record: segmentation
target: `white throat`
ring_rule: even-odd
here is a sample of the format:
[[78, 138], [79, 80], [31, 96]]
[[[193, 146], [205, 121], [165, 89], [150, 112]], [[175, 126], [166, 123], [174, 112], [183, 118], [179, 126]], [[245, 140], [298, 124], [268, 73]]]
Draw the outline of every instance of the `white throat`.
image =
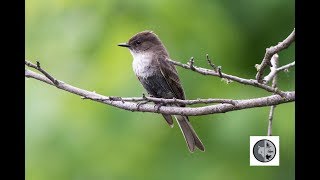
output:
[[136, 75], [136, 76], [144, 78], [153, 75], [155, 66], [152, 66], [152, 54], [148, 52], [140, 53], [136, 53], [130, 50], [131, 53], [133, 57], [133, 61], [132, 63], [133, 69]]

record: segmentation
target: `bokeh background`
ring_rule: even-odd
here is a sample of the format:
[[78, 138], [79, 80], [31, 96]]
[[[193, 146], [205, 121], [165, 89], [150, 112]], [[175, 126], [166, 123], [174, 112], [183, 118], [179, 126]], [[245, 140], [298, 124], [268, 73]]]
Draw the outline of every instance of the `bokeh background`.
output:
[[[294, 102], [277, 106], [273, 124], [273, 134], [280, 136], [280, 167], [249, 167], [249, 135], [266, 135], [269, 107], [257, 108], [212, 115], [191, 117], [191, 121], [206, 147], [206, 152], [197, 151], [192, 154], [188, 151], [182, 135], [177, 125], [171, 130], [159, 114], [132, 112], [119, 109], [88, 100], [83, 100], [79, 97], [32, 79], [26, 79], [25, 95], [26, 147], [26, 179], [33, 180], [140, 179], [182, 179], [186, 180], [227, 179], [257, 179], [261, 180], [278, 179], [294, 179], [294, 144], [294, 124], [295, 118]], [[276, 44], [290, 34], [295, 26], [295, 5], [293, 0], [244, 0], [240, 1], [208, 0], [155, 0], [151, 1], [141, 0], [26, 0], [26, 59], [34, 62], [38, 59], [44, 68], [57, 78], [78, 87], [112, 96], [141, 96], [144, 90], [134, 75], [132, 69], [132, 57], [128, 50], [117, 46], [118, 43], [127, 41], [131, 36], [142, 30], [153, 30], [161, 39], [170, 53], [172, 59], [185, 62], [191, 57], [195, 57], [195, 65], [209, 68], [205, 59], [205, 54], [209, 54], [214, 63], [222, 67], [223, 72], [246, 78], [254, 78], [256, 71], [254, 65], [261, 62], [266, 48]], [[216, 77], [203, 76], [177, 67], [187, 98], [232, 98], [236, 99], [266, 96], [271, 94], [256, 88], [235, 83], [227, 84]], [[284, 90], [295, 90], [295, 76], [293, 67], [288, 73], [279, 74], [279, 87]], [[294, 44], [290, 48], [280, 53], [280, 66], [294, 61]]]

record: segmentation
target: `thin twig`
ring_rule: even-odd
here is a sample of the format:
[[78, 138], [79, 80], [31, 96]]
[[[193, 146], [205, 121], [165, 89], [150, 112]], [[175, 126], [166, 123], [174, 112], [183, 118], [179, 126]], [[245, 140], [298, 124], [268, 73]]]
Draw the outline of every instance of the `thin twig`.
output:
[[222, 77], [221, 66], [218, 66], [217, 69], [218, 73], [220, 78], [224, 78]]
[[206, 58], [208, 63], [213, 69], [214, 70], [216, 70], [216, 66], [212, 63], [211, 59], [210, 59], [208, 54], [206, 54]]
[[264, 57], [261, 63], [258, 67], [259, 67], [256, 76], [257, 81], [261, 83], [263, 78], [262, 78], [264, 71], [265, 70], [267, 66], [272, 66], [270, 62], [271, 59], [273, 55], [289, 47], [295, 40], [295, 28], [292, 32], [286, 39], [279, 43], [275, 46], [271, 46], [271, 47], [266, 49], [266, 52]]
[[[227, 74], [221, 72], [221, 74], [218, 72], [213, 71], [215, 70], [211, 70], [195, 66], [193, 66], [194, 70], [193, 71], [203, 75], [209, 75], [227, 79], [233, 81], [246, 85], [248, 85], [260, 88], [266, 90], [266, 91], [278, 94], [283, 97], [284, 97], [284, 92], [281, 91], [277, 89], [271, 87], [262, 83], [257, 82], [255, 79], [246, 79], [231, 75]], [[179, 66], [186, 69], [190, 69], [190, 67], [188, 64], [184, 64], [180, 62], [175, 61], [168, 59], [172, 64]]]
[[[272, 120], [273, 122], [274, 111], [276, 107], [276, 105], [272, 105], [270, 108], [270, 110], [268, 120], [268, 134], [266, 135], [271, 136], [272, 134]], [[270, 67], [271, 72], [274, 71], [276, 71], [278, 67], [279, 61], [278, 56], [276, 53], [271, 60], [272, 66], [273, 67]], [[272, 86], [273, 88], [277, 88], [277, 73], [275, 72], [272, 79]]]
[[[283, 71], [287, 72], [289, 68], [294, 67], [295, 65], [295, 61], [292, 61], [294, 62], [285, 65], [278, 68], [271, 67], [270, 69], [271, 69], [270, 73], [266, 76], [265, 76], [263, 81], [267, 84], [276, 74], [282, 71]], [[272, 63], [272, 60], [271, 61]]]
[[286, 65], [282, 66], [276, 69], [278, 70], [275, 71], [279, 72], [282, 71], [286, 71], [290, 68], [295, 66], [295, 61], [293, 61], [293, 62]]
[[268, 130], [267, 135], [270, 136], [272, 135], [272, 124], [274, 112], [274, 110], [276, 106], [274, 105], [270, 107], [270, 110], [268, 120], [269, 124], [268, 122]]
[[25, 61], [25, 65], [26, 65], [35, 69], [36, 69], [46, 76], [46, 77], [52, 81], [54, 85], [55, 83], [56, 87], [59, 83], [56, 79], [44, 70], [41, 68], [40, 63], [41, 62], [36, 61], [37, 65], [35, 65], [32, 63], [26, 60]]
[[270, 68], [270, 73], [266, 76], [264, 77], [263, 81], [266, 85], [272, 78], [273, 80], [277, 72], [277, 66], [275, 66], [275, 63], [278, 62], [278, 58], [279, 58], [278, 54], [274, 54], [272, 58], [271, 57], [271, 62], [272, 66]]
[[191, 70], [194, 70], [194, 57], [191, 57], [188, 63]]

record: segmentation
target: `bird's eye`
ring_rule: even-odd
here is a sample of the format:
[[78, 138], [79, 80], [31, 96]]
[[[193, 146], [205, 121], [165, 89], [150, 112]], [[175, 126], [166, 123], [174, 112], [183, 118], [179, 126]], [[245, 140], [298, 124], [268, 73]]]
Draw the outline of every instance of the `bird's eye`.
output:
[[136, 44], [141, 44], [141, 41], [136, 41]]

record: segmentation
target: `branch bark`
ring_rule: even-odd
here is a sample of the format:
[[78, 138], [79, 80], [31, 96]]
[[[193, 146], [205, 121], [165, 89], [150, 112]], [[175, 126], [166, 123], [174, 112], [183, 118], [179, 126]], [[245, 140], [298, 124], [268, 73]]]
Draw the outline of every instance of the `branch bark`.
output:
[[277, 67], [277, 72], [284, 71], [288, 71], [288, 69], [295, 66], [295, 61], [293, 61], [293, 62], [278, 68]]
[[[36, 79], [58, 88], [91, 100], [110, 105], [121, 109], [133, 111], [147, 112], [167, 114], [178, 115], [182, 115], [195, 116], [212, 114], [219, 113], [223, 113], [238, 110], [259, 107], [276, 105], [290, 102], [295, 101], [295, 91], [283, 92], [284, 98], [279, 95], [274, 95], [263, 97], [250, 99], [240, 100], [233, 100], [236, 105], [228, 104], [223, 104], [211, 105], [200, 107], [173, 107], [163, 106], [157, 107], [151, 104], [140, 104], [133, 102], [119, 101], [110, 100], [109, 97], [101, 95], [97, 93], [82, 89], [68, 84], [58, 80], [58, 85], [56, 85], [49, 79], [43, 75], [40, 74], [27, 69], [25, 71], [25, 77]], [[161, 101], [161, 99], [158, 100]]]
[[271, 62], [272, 66], [270, 68], [270, 73], [266, 76], [265, 76], [263, 80], [265, 84], [266, 84], [275, 77], [278, 71], [277, 72], [277, 67], [276, 63], [278, 63], [278, 58], [279, 58], [278, 54], [274, 54], [272, 58], [271, 57]]
[[266, 52], [264, 57], [261, 63], [258, 67], [258, 71], [256, 75], [256, 78], [259, 83], [262, 83], [262, 80], [264, 71], [267, 67], [268, 66], [272, 66], [270, 62], [273, 55], [289, 47], [295, 40], [295, 28], [292, 33], [284, 40], [277, 45], [275, 46], [271, 46], [271, 47], [266, 49]]
[[267, 136], [271, 136], [272, 134], [272, 123], [274, 114], [274, 110], [276, 106], [274, 105], [270, 107], [270, 109], [268, 118], [269, 122], [268, 120], [269, 123], [268, 124], [268, 129]]
[[[278, 54], [276, 54], [272, 57], [271, 61], [272, 67], [270, 67], [270, 74], [268, 76], [270, 75], [272, 78], [272, 86], [273, 88], [277, 88], [277, 70], [279, 62], [278, 63], [279, 58]], [[274, 113], [274, 111], [276, 107], [276, 105], [272, 105], [270, 108], [268, 120], [268, 131], [267, 135], [270, 136], [272, 135], [272, 125]]]
[[[157, 98], [153, 97], [148, 97], [143, 94], [143, 97], [127, 97], [129, 98], [122, 97], [110, 96], [104, 99], [95, 99], [98, 100], [105, 100], [120, 101], [125, 102], [123, 101], [130, 102], [138, 102], [147, 101], [160, 103], [165, 104], [177, 104], [186, 105], [203, 104], [220, 103], [224, 103], [231, 104], [235, 105], [235, 104], [234, 100], [230, 99], [215, 99], [211, 98], [207, 99], [200, 99], [190, 100], [172, 99]], [[88, 97], [81, 97], [84, 99], [91, 99]]]
[[235, 76], [227, 74], [221, 72], [221, 67], [218, 67], [216, 71], [192, 65], [192, 67], [190, 67], [190, 65], [179, 62], [172, 60], [168, 60], [173, 64], [179, 66], [185, 69], [188, 69], [201, 74], [204, 75], [209, 75], [219, 77], [223, 79], [226, 79], [230, 81], [234, 81], [242, 84], [260, 88], [272, 93], [278, 94], [283, 97], [285, 96], [284, 92], [281, 91], [277, 89], [271, 87], [265, 84], [257, 82], [255, 79], [248, 79], [242, 78]]

